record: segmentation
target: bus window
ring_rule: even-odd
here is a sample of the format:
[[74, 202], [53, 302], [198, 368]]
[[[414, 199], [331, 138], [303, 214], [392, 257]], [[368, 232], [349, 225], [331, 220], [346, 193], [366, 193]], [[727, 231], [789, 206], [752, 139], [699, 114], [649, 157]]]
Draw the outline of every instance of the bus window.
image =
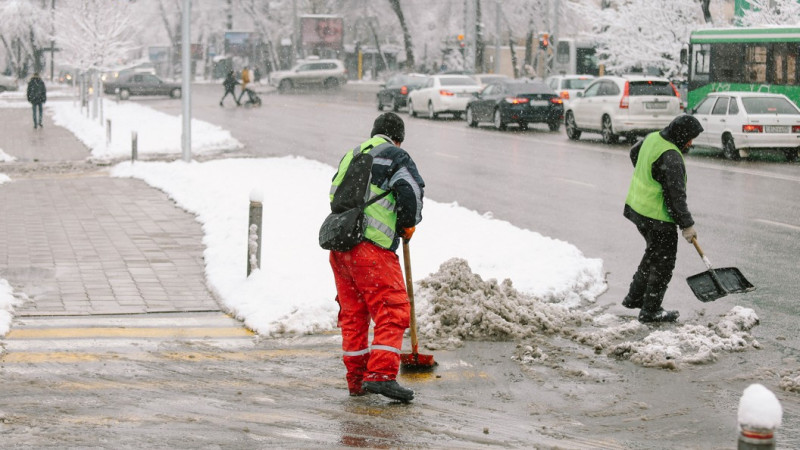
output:
[[773, 48], [773, 76], [771, 81], [776, 84], [781, 84], [794, 85], [798, 84], [797, 69], [798, 51], [800, 51], [800, 46], [793, 43], [785, 43], [781, 44], [775, 44]]
[[719, 44], [712, 47], [711, 58], [711, 80], [715, 81], [730, 82], [742, 82], [742, 77], [741, 71], [743, 66], [742, 61], [742, 55], [744, 51], [742, 44]]
[[706, 44], [701, 44], [694, 47], [694, 58], [693, 56], [694, 65], [693, 67], [695, 75], [705, 75], [709, 74], [710, 70], [710, 45]]
[[767, 47], [763, 45], [746, 45], [745, 50], [745, 70], [744, 79], [746, 82], [761, 83], [766, 83], [767, 65]]

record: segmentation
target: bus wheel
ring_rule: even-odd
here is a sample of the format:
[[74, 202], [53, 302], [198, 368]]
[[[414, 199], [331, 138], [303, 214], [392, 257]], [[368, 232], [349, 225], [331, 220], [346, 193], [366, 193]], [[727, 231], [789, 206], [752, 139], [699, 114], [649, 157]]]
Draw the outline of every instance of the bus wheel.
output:
[[566, 134], [570, 140], [578, 140], [581, 135], [581, 131], [577, 129], [575, 122], [573, 112], [568, 112], [566, 116], [565, 122]]
[[788, 162], [797, 162], [798, 160], [798, 149], [788, 149], [784, 151], [785, 157]]
[[733, 138], [727, 135], [723, 143], [723, 154], [726, 158], [730, 160], [737, 161], [741, 158], [738, 150], [735, 145]]

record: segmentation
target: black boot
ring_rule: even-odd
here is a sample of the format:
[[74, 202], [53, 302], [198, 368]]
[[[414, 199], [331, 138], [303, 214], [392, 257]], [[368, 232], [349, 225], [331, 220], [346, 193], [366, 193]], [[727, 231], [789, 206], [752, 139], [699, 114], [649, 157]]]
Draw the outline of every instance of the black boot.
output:
[[641, 310], [638, 317], [638, 320], [643, 323], [652, 323], [673, 322], [677, 321], [679, 315], [679, 311], [669, 311], [662, 308], [654, 312], [649, 311], [645, 310]]
[[385, 396], [392, 399], [407, 402], [413, 400], [414, 396], [414, 391], [410, 389], [404, 388], [398, 384], [396, 380], [391, 380], [389, 381], [365, 381], [362, 383], [362, 387], [365, 391]]
[[643, 304], [643, 300], [641, 298], [637, 299], [632, 298], [629, 294], [622, 302], [622, 306], [626, 308], [633, 309], [638, 309], [642, 308]]

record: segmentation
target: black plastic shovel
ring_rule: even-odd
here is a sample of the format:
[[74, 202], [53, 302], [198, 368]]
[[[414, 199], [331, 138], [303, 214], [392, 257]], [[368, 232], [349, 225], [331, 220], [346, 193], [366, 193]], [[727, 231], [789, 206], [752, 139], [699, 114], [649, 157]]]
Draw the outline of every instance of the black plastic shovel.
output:
[[692, 242], [698, 253], [701, 257], [708, 270], [704, 272], [688, 277], [687, 281], [691, 289], [697, 298], [703, 302], [709, 302], [733, 293], [744, 293], [756, 289], [743, 275], [738, 269], [734, 267], [714, 269], [694, 237]]

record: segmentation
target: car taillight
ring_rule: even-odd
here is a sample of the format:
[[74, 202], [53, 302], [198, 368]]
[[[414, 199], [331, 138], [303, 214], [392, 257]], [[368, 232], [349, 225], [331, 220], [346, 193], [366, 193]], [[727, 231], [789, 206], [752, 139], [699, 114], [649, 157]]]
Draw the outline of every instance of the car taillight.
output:
[[563, 98], [553, 97], [551, 98], [550, 99], [550, 103], [557, 104], [563, 104]]
[[408, 93], [408, 89], [405, 85], [401, 87], [400, 90], [401, 95], [407, 95]]
[[439, 92], [441, 96], [452, 96], [456, 95], [452, 92], [447, 90], [440, 90]]
[[800, 133], [800, 125], [795, 125], [793, 126], [792, 127], [792, 133]]
[[626, 80], [625, 84], [622, 98], [621, 98], [619, 106], [620, 109], [628, 109], [629, 107], [629, 82], [627, 81]]
[[505, 100], [507, 103], [514, 104], [522, 104], [529, 103], [529, 99], [527, 98], [507, 97], [506, 96]]
[[568, 100], [570, 97], [569, 92], [565, 90], [560, 92], [560, 97], [563, 99]]
[[761, 125], [743, 125], [742, 128], [742, 132], [745, 133], [762, 133], [763, 131], [763, 126]]
[[671, 83], [669, 83], [672, 88], [675, 95], [679, 100], [679, 107], [682, 111], [684, 109], [684, 105], [682, 101], [680, 101], [680, 94], [676, 87], [675, 87], [673, 83], [669, 82]]

